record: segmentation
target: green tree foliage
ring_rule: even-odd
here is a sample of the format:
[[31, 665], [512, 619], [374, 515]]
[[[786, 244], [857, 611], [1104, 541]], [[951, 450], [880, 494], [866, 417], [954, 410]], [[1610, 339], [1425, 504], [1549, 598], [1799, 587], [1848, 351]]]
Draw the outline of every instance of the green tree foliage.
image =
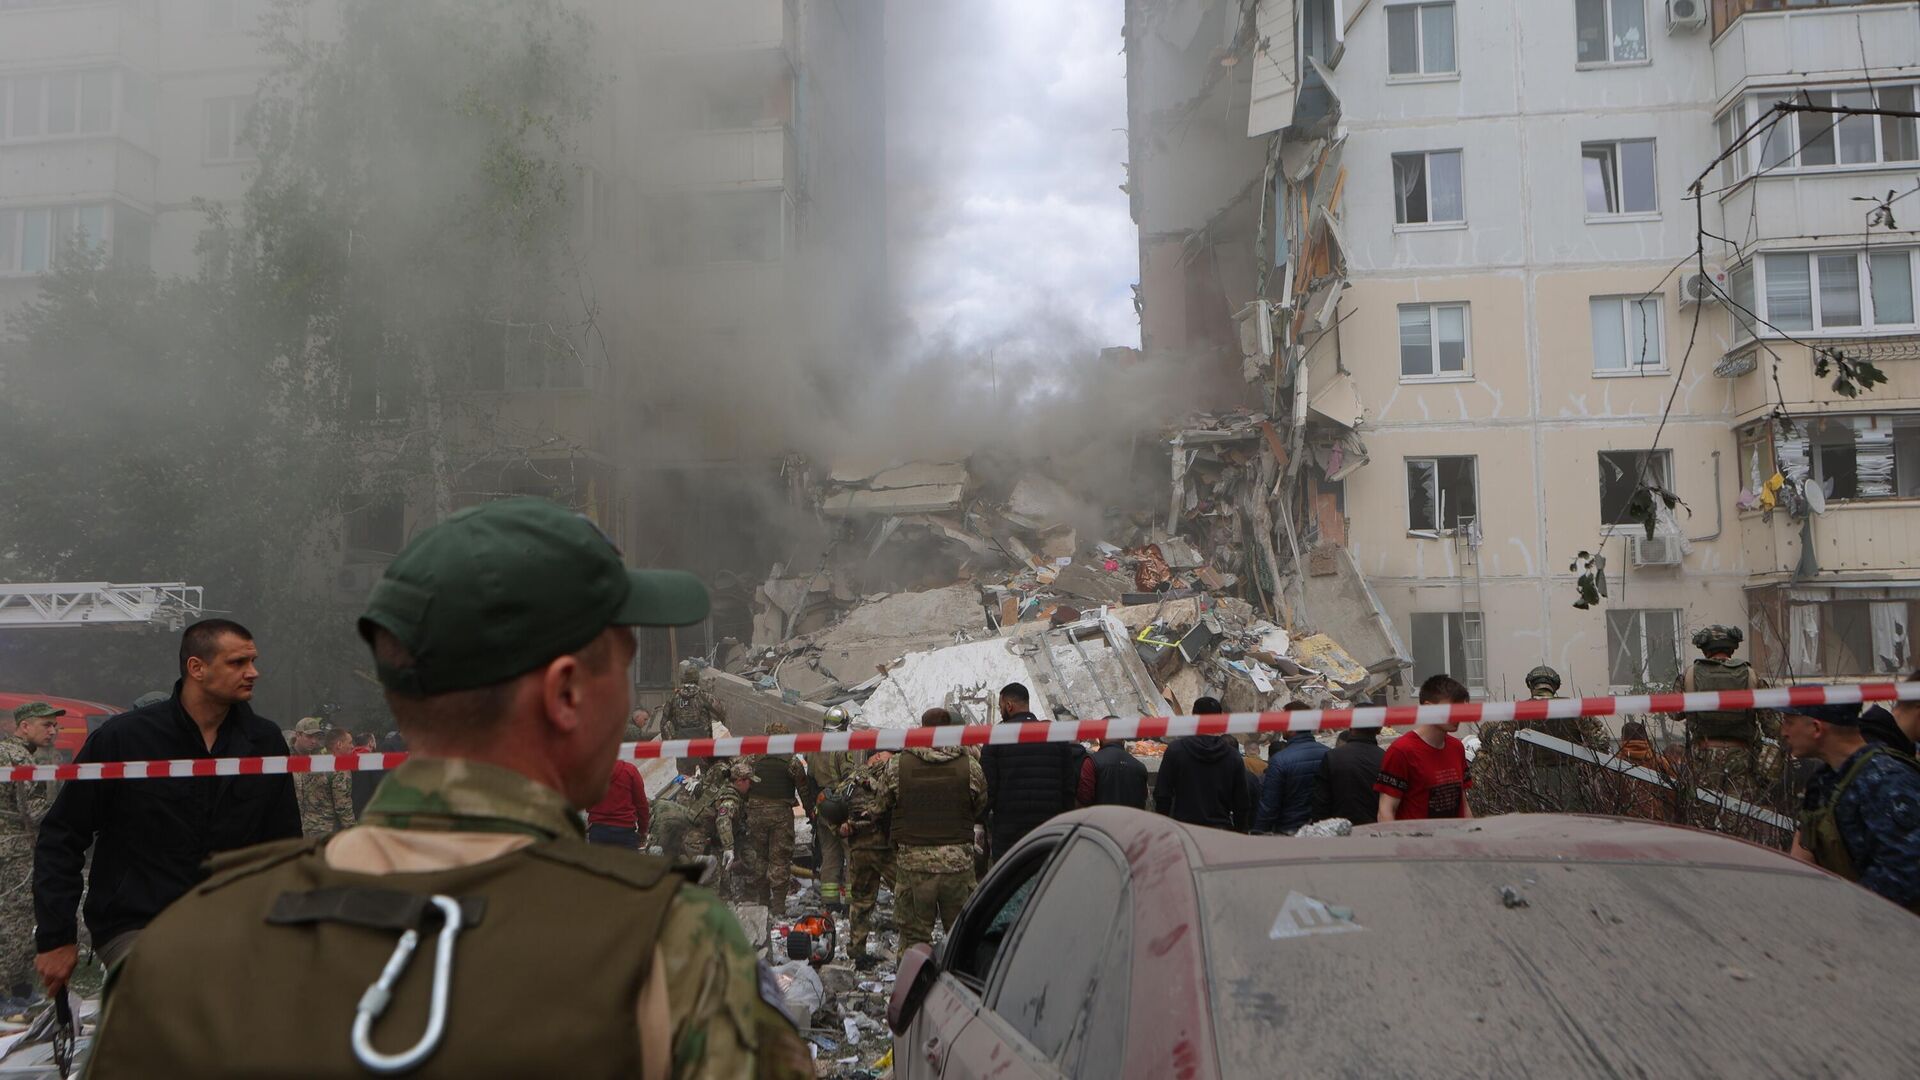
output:
[[[592, 318], [572, 269], [573, 190], [580, 178], [571, 136], [588, 118], [596, 95], [591, 26], [552, 0], [344, 0], [324, 22], [300, 0], [281, 0], [262, 30], [276, 69], [263, 86], [247, 132], [259, 162], [238, 207], [206, 206], [198, 275], [171, 279], [72, 249], [12, 323], [0, 446], [0, 576], [9, 581], [180, 580], [206, 587], [207, 608], [230, 612], [260, 635], [273, 708], [307, 710], [325, 700], [367, 703], [373, 699], [351, 623], [356, 602], [336, 589], [341, 519], [368, 492], [394, 492], [433, 515], [494, 492], [474, 472], [504, 473], [556, 441], [507, 431], [475, 390], [586, 383]], [[172, 644], [101, 631], [10, 635], [0, 678], [56, 692], [127, 697], [166, 681]]]

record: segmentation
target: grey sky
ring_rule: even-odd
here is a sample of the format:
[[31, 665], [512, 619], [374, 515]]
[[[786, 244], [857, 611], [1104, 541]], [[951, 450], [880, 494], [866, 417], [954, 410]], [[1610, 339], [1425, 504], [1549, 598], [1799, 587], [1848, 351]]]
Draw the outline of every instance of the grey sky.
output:
[[997, 344], [1030, 357], [1057, 344], [1093, 345], [1139, 344], [1130, 286], [1137, 277], [1136, 235], [1124, 191], [1126, 99], [1121, 0], [894, 0], [888, 11], [890, 213], [894, 286], [911, 332], [935, 347], [975, 353]]

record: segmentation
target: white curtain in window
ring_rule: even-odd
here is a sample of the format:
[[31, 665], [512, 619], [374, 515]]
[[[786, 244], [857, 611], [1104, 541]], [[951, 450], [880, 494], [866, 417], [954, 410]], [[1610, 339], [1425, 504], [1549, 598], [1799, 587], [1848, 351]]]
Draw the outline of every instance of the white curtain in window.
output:
[[1791, 672], [1798, 674], [1811, 674], [1818, 671], [1820, 646], [1820, 608], [1813, 604], [1802, 604], [1790, 607], [1789, 661]]
[[1911, 650], [1909, 634], [1907, 605], [1902, 602], [1878, 602], [1871, 605], [1870, 611], [1874, 656], [1874, 673], [1898, 674], [1906, 667]]
[[1432, 152], [1428, 157], [1430, 220], [1438, 222], [1465, 221], [1463, 198], [1462, 155], [1459, 151]]

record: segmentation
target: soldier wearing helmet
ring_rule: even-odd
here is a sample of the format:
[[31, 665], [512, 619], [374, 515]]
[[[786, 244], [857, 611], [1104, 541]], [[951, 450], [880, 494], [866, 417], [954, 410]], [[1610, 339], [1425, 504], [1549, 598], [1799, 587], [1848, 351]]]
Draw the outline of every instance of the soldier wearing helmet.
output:
[[[849, 879], [849, 860], [848, 849], [836, 827], [824, 827], [816, 820], [813, 833], [819, 864], [818, 871], [822, 904], [830, 910], [843, 912], [847, 910], [846, 886]], [[807, 801], [812, 816], [829, 794], [838, 791], [844, 797], [842, 789], [856, 768], [856, 755], [850, 751], [813, 752], [805, 757], [811, 794]], [[852, 713], [844, 706], [835, 706], [827, 711], [821, 720], [827, 732], [843, 732], [850, 729]]]
[[[1557, 717], [1539, 720], [1494, 722], [1481, 725], [1482, 746], [1473, 763], [1475, 787], [1516, 787], [1524, 793], [1517, 804], [1508, 809], [1521, 811], [1578, 812], [1590, 809], [1581, 798], [1583, 776], [1576, 758], [1516, 738], [1522, 727], [1604, 754], [1611, 750], [1611, 739], [1604, 724], [1594, 717]], [[1557, 669], [1541, 664], [1528, 672], [1523, 680], [1531, 700], [1557, 700], [1563, 684]], [[1506, 782], [1493, 779], [1494, 773], [1507, 773]], [[1512, 783], [1517, 772], [1519, 784]]]
[[[727, 718], [725, 710], [702, 684], [699, 668], [690, 661], [685, 661], [680, 665], [674, 694], [660, 707], [662, 737], [666, 739], [704, 739], [714, 737], [714, 722], [725, 724]], [[699, 758], [678, 758], [676, 763], [681, 775], [694, 775], [700, 765]]]
[[[1688, 758], [1696, 786], [1747, 799], [1771, 769], [1765, 768], [1761, 758], [1763, 733], [1777, 736], [1778, 717], [1753, 710], [1721, 709], [1684, 713], [1688, 742]], [[1738, 627], [1716, 624], [1696, 630], [1690, 641], [1703, 655], [1692, 662], [1681, 676], [1677, 689], [1683, 692], [1755, 690], [1765, 686], [1748, 661], [1733, 656], [1745, 637]]]

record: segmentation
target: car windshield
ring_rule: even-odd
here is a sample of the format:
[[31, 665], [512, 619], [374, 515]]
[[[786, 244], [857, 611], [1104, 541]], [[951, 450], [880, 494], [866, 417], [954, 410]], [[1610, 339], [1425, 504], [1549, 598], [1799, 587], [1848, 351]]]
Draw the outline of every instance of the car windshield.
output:
[[1903, 1070], [1858, 1060], [1864, 1047], [1892, 1053], [1890, 1016], [1877, 1009], [1823, 1009], [1818, 1025], [1799, 1024], [1786, 1004], [1807, 993], [1842, 993], [1855, 1002], [1906, 1001], [1920, 951], [1911, 916], [1861, 890], [1801, 875], [1686, 867], [1554, 862], [1477, 863], [1410, 861], [1222, 868], [1198, 873], [1221, 1076], [1271, 1075], [1281, 1061], [1291, 1075], [1414, 1076], [1445, 1060], [1447, 1075], [1818, 1075], [1842, 1061], [1864, 1073]]

